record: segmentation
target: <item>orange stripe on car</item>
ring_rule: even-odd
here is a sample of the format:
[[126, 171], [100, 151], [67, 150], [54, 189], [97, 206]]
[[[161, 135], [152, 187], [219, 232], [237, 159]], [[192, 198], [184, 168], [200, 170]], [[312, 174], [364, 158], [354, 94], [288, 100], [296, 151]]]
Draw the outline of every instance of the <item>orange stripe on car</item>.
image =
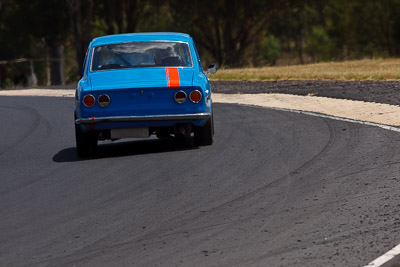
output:
[[178, 68], [166, 68], [166, 70], [167, 86], [170, 88], [179, 88], [180, 86], [179, 72]]

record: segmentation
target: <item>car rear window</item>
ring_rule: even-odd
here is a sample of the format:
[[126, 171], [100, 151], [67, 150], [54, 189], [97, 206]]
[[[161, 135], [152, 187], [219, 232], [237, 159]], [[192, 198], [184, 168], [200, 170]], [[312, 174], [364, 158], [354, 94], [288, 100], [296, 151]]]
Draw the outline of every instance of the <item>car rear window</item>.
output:
[[178, 42], [130, 42], [132, 43], [127, 43], [104, 45], [95, 47], [93, 53], [91, 69], [93, 71], [107, 70], [111, 69], [134, 68], [157, 67], [191, 67], [192, 64], [189, 47], [188, 43]]

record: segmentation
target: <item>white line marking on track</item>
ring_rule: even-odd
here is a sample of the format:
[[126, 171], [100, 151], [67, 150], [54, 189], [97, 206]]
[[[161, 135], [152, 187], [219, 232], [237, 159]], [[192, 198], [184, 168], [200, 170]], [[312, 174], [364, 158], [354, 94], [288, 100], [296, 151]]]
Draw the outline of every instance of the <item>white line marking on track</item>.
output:
[[382, 128], [388, 130], [394, 131], [396, 132], [400, 132], [400, 128], [392, 126], [376, 123], [356, 120], [344, 118], [328, 115], [310, 112], [306, 111], [302, 111], [286, 109], [282, 109], [280, 110], [288, 111], [296, 113], [304, 114], [312, 116], [320, 117], [325, 118], [342, 121], [354, 123]]
[[377, 267], [381, 266], [398, 255], [400, 254], [400, 244], [387, 252], [381, 256], [377, 258], [371, 262], [367, 265], [363, 266], [366, 267]]
[[[292, 112], [294, 113], [303, 114], [316, 117], [326, 118], [341, 121], [360, 124], [370, 126], [377, 127], [388, 130], [400, 133], [400, 128], [398, 127], [376, 123], [357, 120], [339, 117], [317, 113], [306, 111], [297, 110], [281, 108], [265, 107], [259, 106], [257, 105], [256, 107], [272, 109], [272, 110], [283, 111]], [[254, 105], [240, 104], [243, 105], [252, 106]]]

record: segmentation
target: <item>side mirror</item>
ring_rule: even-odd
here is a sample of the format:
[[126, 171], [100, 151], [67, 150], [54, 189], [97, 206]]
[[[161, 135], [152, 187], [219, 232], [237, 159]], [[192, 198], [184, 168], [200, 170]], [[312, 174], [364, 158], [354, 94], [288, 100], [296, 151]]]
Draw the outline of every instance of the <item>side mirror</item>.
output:
[[215, 63], [211, 63], [208, 67], [208, 73], [215, 74], [217, 72], [218, 68], [216, 64]]

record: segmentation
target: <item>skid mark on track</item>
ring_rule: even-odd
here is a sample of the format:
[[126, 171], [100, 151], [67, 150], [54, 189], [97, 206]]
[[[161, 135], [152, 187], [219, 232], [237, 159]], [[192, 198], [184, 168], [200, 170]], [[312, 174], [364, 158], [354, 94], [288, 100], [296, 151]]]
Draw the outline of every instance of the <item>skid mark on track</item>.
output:
[[31, 135], [36, 130], [40, 123], [41, 119], [41, 117], [37, 110], [31, 108], [26, 106], [19, 106], [15, 107], [11, 106], [0, 106], [0, 108], [11, 109], [21, 111], [34, 119], [32, 121], [31, 123], [23, 133], [20, 137], [17, 138], [13, 143], [6, 147], [1, 151], [0, 152], [0, 156], [2, 155], [16, 146]]
[[[332, 147], [335, 143], [337, 137], [336, 131], [332, 127], [329, 122], [329, 120], [324, 120], [324, 121], [329, 129], [329, 139], [323, 148], [316, 154], [310, 159], [295, 169], [291, 171], [287, 170], [287, 174], [263, 186], [237, 197], [213, 207], [207, 209], [207, 213], [217, 213], [224, 209], [229, 208], [236, 203], [243, 202], [252, 197], [272, 187], [276, 186], [276, 184], [281, 183], [281, 186], [285, 188], [285, 192], [284, 195], [278, 204], [273, 213], [269, 213], [268, 219], [271, 220], [275, 214], [279, 214], [284, 206], [285, 200], [289, 193], [289, 189], [290, 185], [293, 181], [297, 181], [296, 177], [301, 177], [301, 174], [307, 170], [311, 166], [313, 166], [314, 162], [329, 152]], [[188, 222], [199, 219], [199, 218], [204, 216], [204, 214], [197, 214], [179, 222], [185, 225], [185, 221]], [[228, 223], [234, 223], [241, 222], [241, 220], [235, 220]], [[206, 228], [211, 227], [212, 229], [212, 225], [210, 225]], [[282, 185], [283, 182], [286, 185]]]
[[[311, 166], [317, 159], [321, 157], [330, 150], [333, 145], [335, 141], [335, 136], [334, 132], [328, 122], [327, 124], [329, 128], [330, 136], [328, 141], [319, 153], [317, 154], [297, 168], [291, 171], [288, 171], [287, 175], [284, 175], [277, 179], [263, 186], [238, 197], [230, 200], [226, 202], [212, 208], [208, 210], [210, 212], [217, 211], [238, 201], [242, 201], [255, 195], [269, 188], [274, 186], [279, 183], [296, 175], [301, 175], [301, 173]], [[287, 188], [289, 187], [285, 186]]]

